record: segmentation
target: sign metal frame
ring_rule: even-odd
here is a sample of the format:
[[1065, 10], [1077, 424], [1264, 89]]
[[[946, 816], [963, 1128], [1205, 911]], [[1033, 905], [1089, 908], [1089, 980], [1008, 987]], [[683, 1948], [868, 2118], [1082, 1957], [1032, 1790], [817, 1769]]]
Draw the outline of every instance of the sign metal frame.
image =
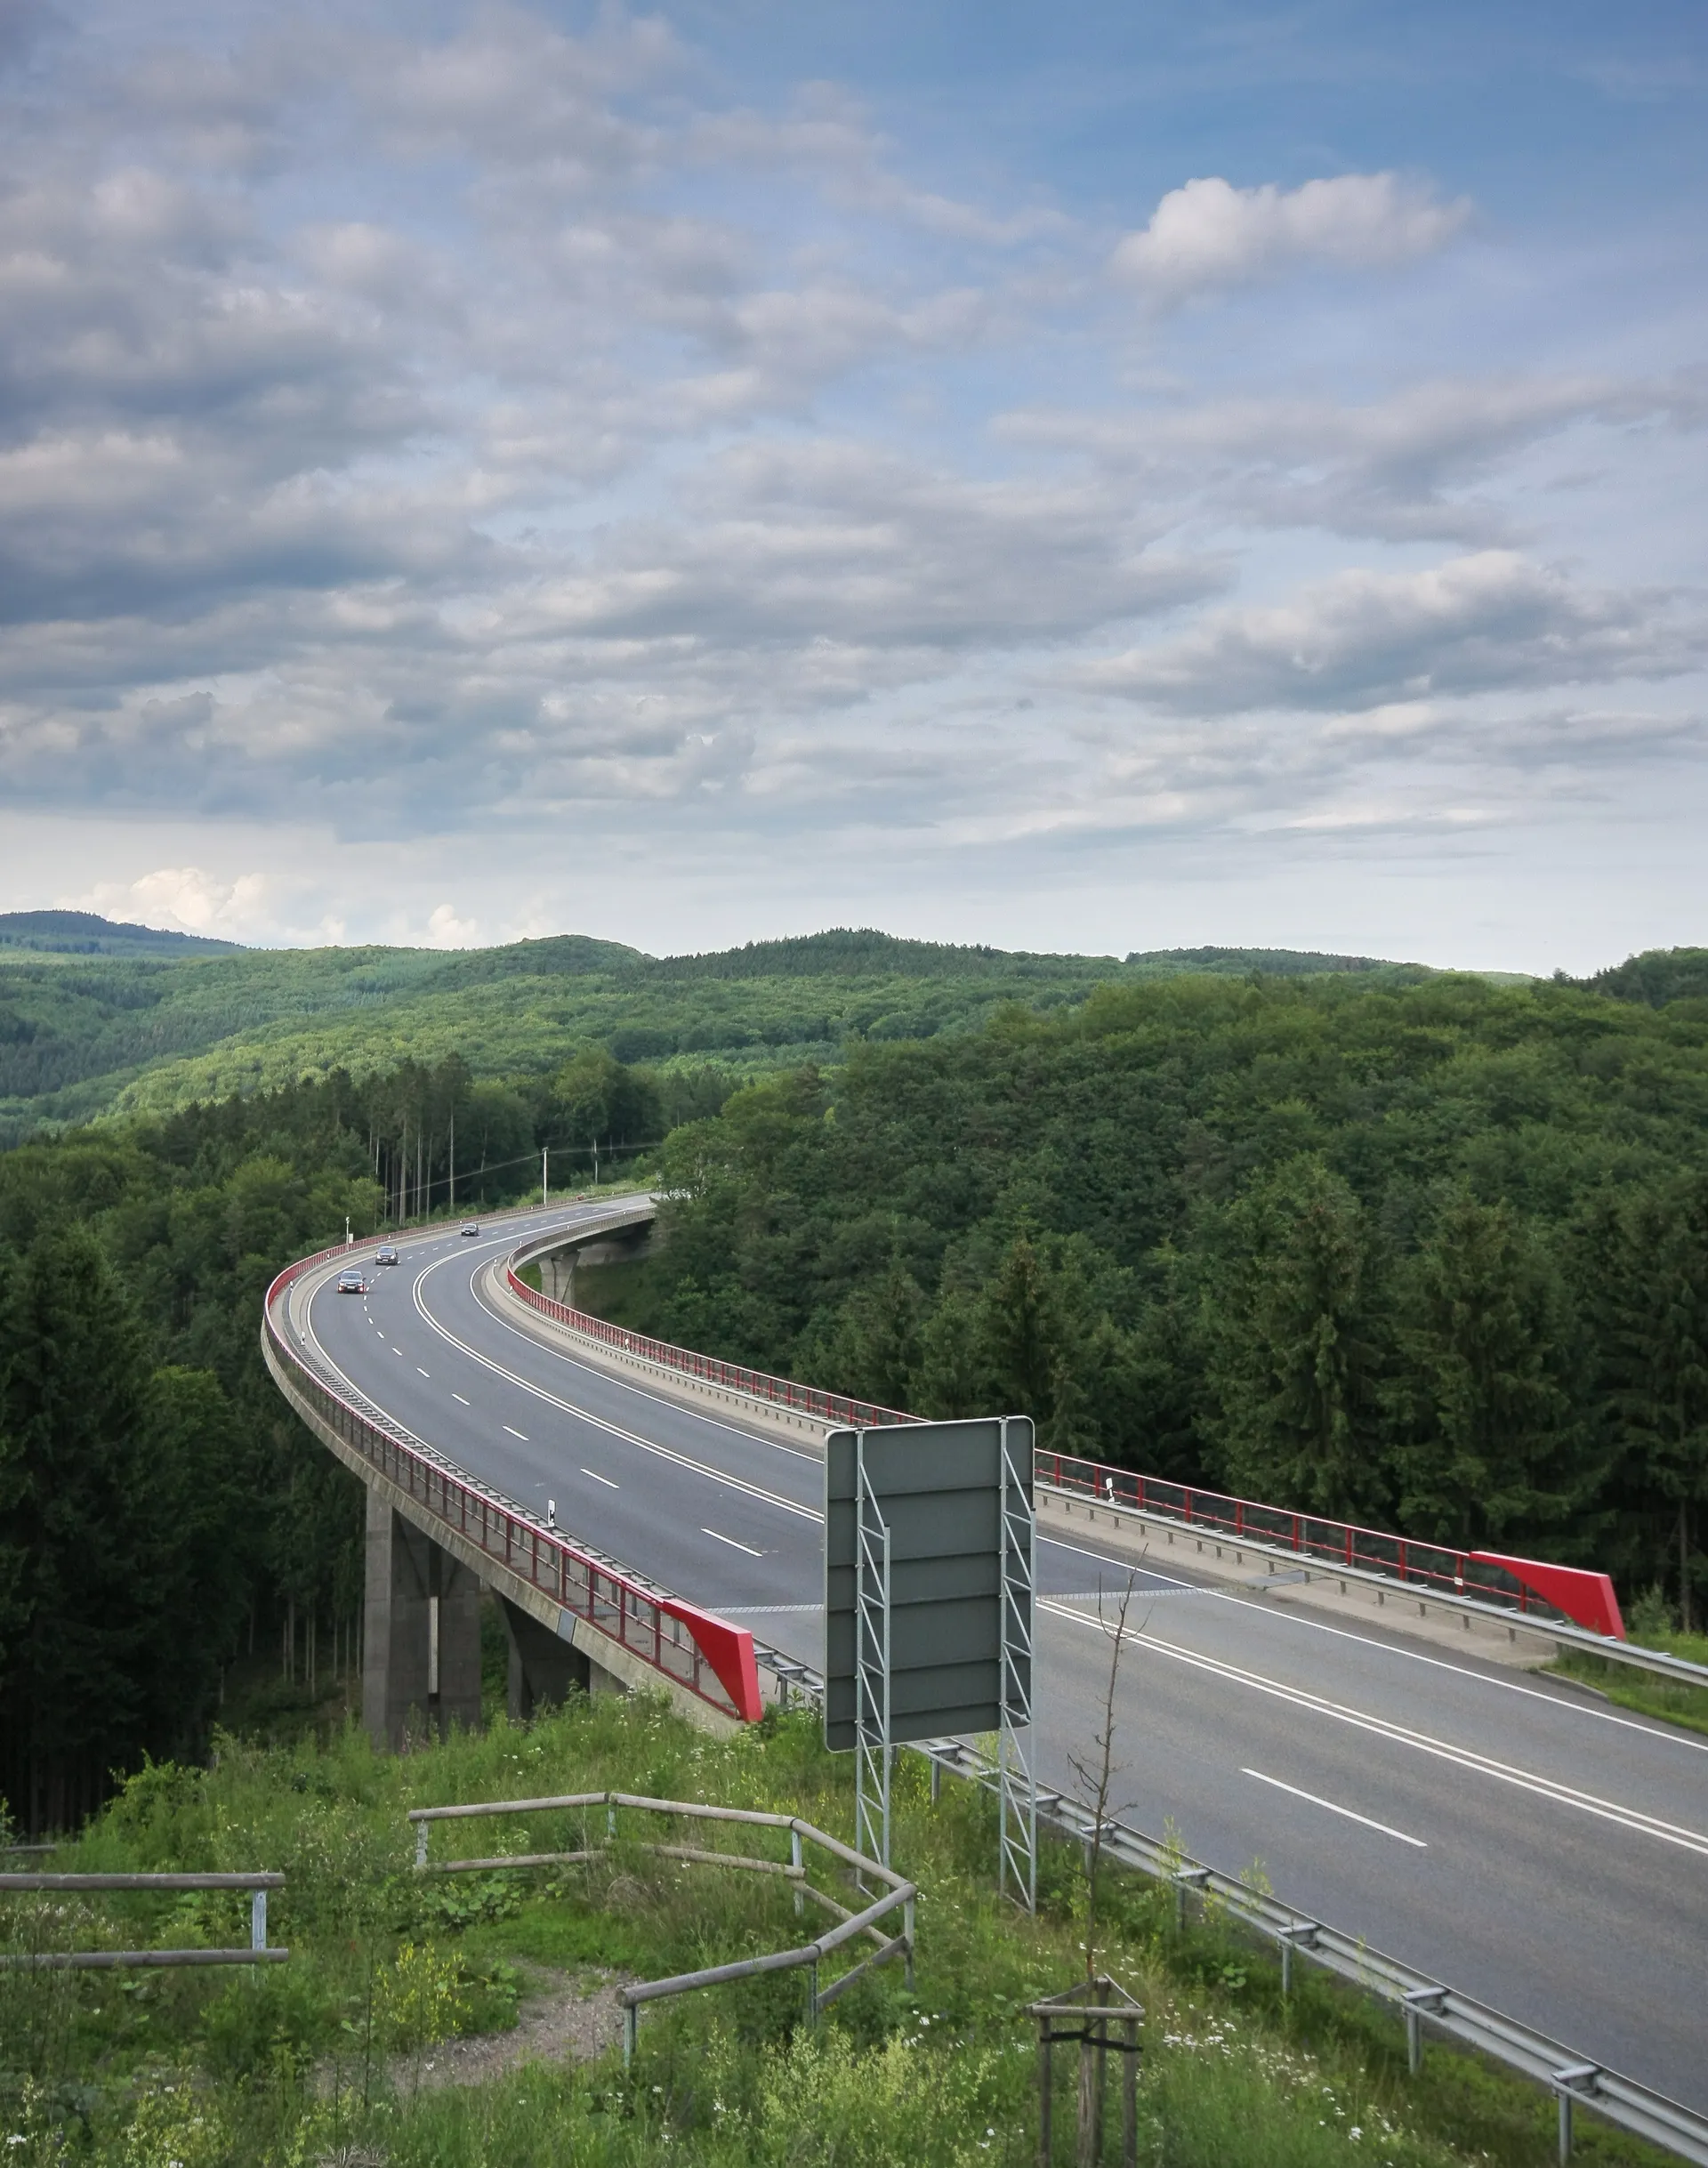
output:
[[931, 1738], [997, 1734], [1001, 1882], [1029, 1910], [1036, 1904], [1036, 1789], [1030, 1747], [1035, 1594], [1035, 1537], [1032, 1484], [1034, 1431], [1029, 1417], [1011, 1416], [832, 1431], [826, 1444], [825, 1735], [828, 1748], [856, 1753], [856, 1845], [888, 1865], [890, 1842], [890, 1778], [896, 1745]]

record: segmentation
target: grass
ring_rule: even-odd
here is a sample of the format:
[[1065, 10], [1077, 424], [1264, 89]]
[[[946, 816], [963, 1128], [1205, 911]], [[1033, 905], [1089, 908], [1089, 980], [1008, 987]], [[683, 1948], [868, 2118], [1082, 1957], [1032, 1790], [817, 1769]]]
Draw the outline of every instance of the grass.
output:
[[[1566, 1650], [1551, 1668], [1594, 1686], [1619, 1706], [1708, 1734], [1708, 1688], [1668, 1680], [1586, 1652]], [[1708, 1634], [1688, 1633], [1646, 1625], [1641, 1634], [1641, 1644], [1708, 1667]]]
[[[0, 2143], [8, 2164], [359, 2168], [598, 2168], [670, 2159], [708, 2168], [1030, 2163], [1035, 2143], [1035, 2053], [1022, 2006], [1084, 1971], [1084, 1882], [1076, 1850], [1046, 1848], [1038, 1917], [1020, 1917], [993, 1893], [994, 1811], [985, 1796], [951, 1782], [933, 1808], [922, 1762], [904, 1755], [897, 1781], [897, 1860], [921, 1885], [916, 1992], [894, 1966], [868, 1978], [810, 2031], [798, 1974], [777, 1974], [656, 2006], [643, 2016], [636, 2068], [534, 2065], [467, 2089], [415, 2091], [410, 2077], [447, 2030], [495, 2030], [512, 2021], [527, 1965], [657, 1975], [794, 1943], [802, 1936], [786, 1887], [735, 1872], [679, 1866], [632, 1850], [582, 1868], [423, 1880], [412, 1874], [408, 1806], [606, 1787], [787, 1809], [846, 1836], [852, 1822], [848, 1761], [825, 1754], [810, 1719], [777, 1718], [727, 1741], [707, 1739], [654, 1702], [580, 1697], [524, 1729], [496, 1720], [484, 1734], [379, 1759], [355, 1729], [283, 1747], [221, 1739], [216, 1767], [147, 1769], [54, 1863], [59, 1868], [279, 1868], [270, 1924], [292, 1958], [262, 1973], [0, 1973]], [[1172, 1897], [1135, 1878], [1104, 1882], [1097, 1959], [1146, 2005], [1141, 2157], [1161, 2168], [1309, 2168], [1366, 2161], [1402, 2168], [1539, 2168], [1553, 2156], [1551, 2102], [1471, 2057], [1431, 2045], [1422, 2078], [1409, 2080], [1396, 2015], [1309, 1971], [1284, 2005], [1274, 1964], [1213, 1919], [1175, 1934]], [[12, 1947], [244, 1939], [241, 1902], [202, 1895], [0, 1900]], [[580, 1816], [542, 1814], [477, 1827], [479, 1850], [557, 1850], [581, 1839]], [[1659, 2157], [1584, 2118], [1582, 2157], [1633, 2167]], [[1065, 2055], [1058, 2127], [1071, 2124]]]

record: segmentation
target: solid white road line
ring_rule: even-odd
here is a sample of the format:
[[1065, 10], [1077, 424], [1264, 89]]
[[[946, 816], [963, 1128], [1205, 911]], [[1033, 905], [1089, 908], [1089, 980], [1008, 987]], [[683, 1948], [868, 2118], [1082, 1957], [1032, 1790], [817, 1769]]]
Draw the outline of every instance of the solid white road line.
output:
[[[423, 1283], [436, 1267], [429, 1267], [417, 1277], [414, 1290], [415, 1308], [430, 1329], [471, 1360], [545, 1403], [651, 1455], [800, 1518], [820, 1523], [822, 1516], [818, 1511], [632, 1431], [552, 1392], [504, 1366], [455, 1334], [427, 1309], [422, 1292]], [[476, 1275], [486, 1267], [477, 1266]]]
[[579, 1471], [596, 1482], [615, 1490], [621, 1487], [619, 1484], [595, 1471], [584, 1467]]
[[[1301, 1709], [1330, 1719], [1615, 1825], [1708, 1858], [1708, 1834], [1676, 1825], [1449, 1742], [1208, 1656], [1169, 1643], [1148, 1632], [1131, 1636], [1148, 1650]], [[1038, 1599], [1038, 1609], [1107, 1636], [1116, 1630], [1095, 1616], [1052, 1600]]]
[[701, 1532], [755, 1559], [763, 1558], [763, 1552], [709, 1527], [702, 1527]]
[[[471, 1278], [471, 1292], [478, 1304], [493, 1322], [535, 1350], [572, 1367], [591, 1371], [602, 1381], [657, 1406], [742, 1439], [745, 1444], [760, 1444], [796, 1459], [821, 1462], [823, 1456], [810, 1448], [797, 1447], [710, 1413], [689, 1403], [651, 1391], [616, 1372], [596, 1367], [535, 1332], [527, 1331], [493, 1308], [479, 1294], [478, 1271]], [[420, 1302], [417, 1280], [417, 1305], [424, 1318], [429, 1315]]]
[[1243, 1768], [1241, 1773], [1316, 1806], [1418, 1849], [1428, 1849], [1427, 1842], [1353, 1810], [1251, 1768]]
[[417, 1373], [424, 1377], [431, 1375], [426, 1370], [419, 1366], [416, 1366]]
[[469, 1406], [472, 1404], [459, 1393], [453, 1391], [451, 1398], [465, 1406]]
[[523, 1442], [529, 1442], [526, 1434], [507, 1424], [500, 1426], [509, 1434]]

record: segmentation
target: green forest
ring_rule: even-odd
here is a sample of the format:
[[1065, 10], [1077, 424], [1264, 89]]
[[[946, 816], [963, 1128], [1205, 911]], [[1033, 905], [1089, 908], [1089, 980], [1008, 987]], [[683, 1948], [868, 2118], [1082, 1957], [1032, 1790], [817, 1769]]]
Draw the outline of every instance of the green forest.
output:
[[658, 959], [617, 944], [568, 935], [468, 952], [373, 948], [238, 952], [68, 913], [0, 915], [0, 1147], [52, 1126], [153, 1112], [349, 1072], [360, 1076], [459, 1056], [481, 1078], [544, 1075], [592, 1044], [627, 1061], [689, 1068], [713, 1059], [750, 1076], [808, 1060], [835, 1060], [849, 1040], [917, 1038], [979, 1027], [1008, 1001], [1045, 1009], [1084, 1000], [1099, 983], [1195, 971], [1346, 971], [1419, 977], [1416, 968], [1281, 951], [1207, 949], [1112, 957], [1032, 955], [913, 941], [845, 930], [711, 954]]
[[1374, 987], [1357, 979], [1195, 979], [1103, 987], [1070, 1012], [1009, 1011], [977, 1035], [854, 1050], [834, 1073], [804, 1068], [739, 1091], [717, 1116], [673, 1132], [659, 1161], [670, 1197], [655, 1259], [582, 1278], [629, 1321], [697, 1348], [935, 1416], [1003, 1408], [1034, 1414], [1046, 1446], [1459, 1545], [1493, 1546], [1607, 1567], [1631, 1600], [1655, 1591], [1689, 1624], [1702, 1605], [1701, 1514], [1708, 1492], [1708, 978], [1701, 954], [1600, 986], [1494, 987], [1471, 977]]
[[[1640, 957], [1591, 983], [1514, 984], [1388, 968], [1269, 971], [1217, 951], [1218, 971], [1057, 963], [844, 935], [702, 960], [671, 980], [670, 1025], [614, 1005], [607, 1031], [505, 1066], [480, 1042], [36, 1134], [0, 1155], [0, 1794], [29, 1826], [69, 1826], [144, 1757], [199, 1753], [228, 1695], [270, 1670], [285, 1694], [348, 1629], [360, 1603], [359, 1492], [278, 1400], [258, 1352], [262, 1292], [288, 1261], [343, 1234], [530, 1194], [547, 1149], [553, 1190], [632, 1169], [666, 1189], [665, 1243], [646, 1264], [607, 1271], [602, 1302], [681, 1341], [933, 1414], [999, 1406], [1035, 1414], [1050, 1444], [1419, 1533], [1605, 1564], [1652, 1617], [1701, 1615], [1708, 1471], [1708, 954]], [[831, 986], [866, 1022], [800, 1048], [779, 1033], [758, 1066], [714, 1042], [737, 997], [753, 1023]], [[936, 1004], [944, 1028], [892, 1037], [886, 1021]], [[78, 976], [110, 967], [99, 958], [22, 967]], [[425, 994], [374, 1007], [380, 1028]]]

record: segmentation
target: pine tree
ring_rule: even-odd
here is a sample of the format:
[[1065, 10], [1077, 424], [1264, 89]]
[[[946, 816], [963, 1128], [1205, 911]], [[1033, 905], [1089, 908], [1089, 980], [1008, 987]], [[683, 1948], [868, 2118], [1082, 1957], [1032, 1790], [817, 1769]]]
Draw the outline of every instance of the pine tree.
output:
[[1226, 1216], [1223, 1257], [1206, 1290], [1204, 1327], [1211, 1353], [1209, 1382], [1219, 1407], [1212, 1427], [1225, 1481], [1247, 1494], [1341, 1518], [1376, 1519], [1390, 1509], [1381, 1426], [1374, 1244], [1366, 1213], [1348, 1185], [1314, 1157], [1292, 1161], [1240, 1200]]
[[1703, 1568], [1698, 1544], [1700, 1511], [1708, 1500], [1708, 1178], [1700, 1174], [1637, 1195], [1623, 1210], [1612, 1259], [1608, 1356], [1624, 1487], [1656, 1523], [1669, 1524], [1681, 1623], [1691, 1631], [1696, 1616], [1696, 1584]]
[[1400, 1525], [1408, 1531], [1467, 1548], [1498, 1541], [1515, 1524], [1535, 1528], [1564, 1521], [1593, 1485], [1568, 1384], [1567, 1305], [1558, 1273], [1541, 1242], [1506, 1204], [1486, 1205], [1462, 1191], [1451, 1197], [1394, 1293], [1395, 1336], [1401, 1360], [1389, 1402], [1397, 1421], [1393, 1458]]

